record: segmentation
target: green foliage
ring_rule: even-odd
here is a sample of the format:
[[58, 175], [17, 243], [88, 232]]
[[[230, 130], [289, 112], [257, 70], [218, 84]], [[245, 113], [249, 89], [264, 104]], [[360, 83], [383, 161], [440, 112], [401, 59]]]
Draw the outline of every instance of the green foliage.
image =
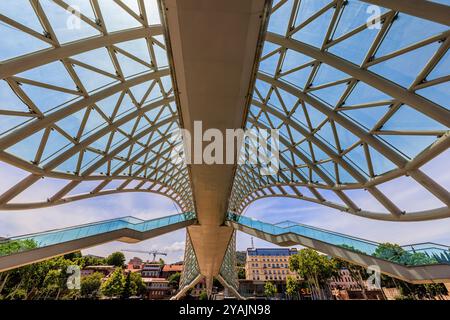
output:
[[168, 277], [169, 284], [172, 288], [177, 289], [179, 288], [179, 284], [181, 277], [181, 273], [177, 272]]
[[338, 267], [335, 262], [331, 259], [324, 255], [320, 255], [317, 251], [310, 249], [301, 249], [297, 254], [290, 257], [289, 263], [289, 267], [291, 271], [295, 271], [300, 276], [304, 278], [317, 277], [320, 283], [323, 283], [336, 274], [338, 270]]
[[100, 289], [102, 282], [103, 274], [98, 272], [93, 273], [93, 274], [86, 276], [81, 279], [81, 284], [80, 293], [82, 297], [87, 298], [97, 298], [100, 293]]
[[102, 285], [101, 287], [101, 291], [104, 296], [111, 297], [121, 297], [124, 286], [124, 281], [125, 281], [122, 270], [119, 266], [115, 270], [109, 277]]
[[237, 265], [239, 265], [244, 266], [246, 261], [246, 255], [247, 255], [246, 251], [236, 251], [236, 257]]
[[123, 272], [122, 268], [118, 267], [115, 270], [101, 286], [101, 291], [104, 296], [118, 298], [122, 298], [126, 299], [132, 296], [141, 295], [145, 294], [146, 288], [145, 284], [143, 281], [140, 274], [130, 272], [125, 276]]
[[77, 252], [74, 252], [67, 254], [63, 256], [64, 258], [65, 259], [74, 261], [82, 257], [82, 255], [80, 251], [75, 251]]
[[[82, 277], [80, 290], [69, 290], [67, 286], [67, 280], [70, 275], [66, 272], [69, 266], [76, 265], [82, 268], [88, 265], [97, 265], [104, 264], [106, 259], [101, 259], [90, 256], [84, 257], [78, 252], [54, 258], [41, 262], [32, 264], [8, 271], [0, 274], [0, 299], [76, 299], [80, 297], [87, 298], [98, 298], [101, 292], [104, 291], [106, 296], [114, 297], [137, 295], [141, 295], [145, 293], [146, 287], [139, 273], [131, 273], [128, 281], [128, 285], [125, 289], [126, 282], [122, 272], [122, 267], [125, 259], [122, 253], [114, 253], [108, 257], [110, 262], [118, 267], [102, 287], [103, 274], [99, 273], [95, 273], [89, 276]], [[36, 248], [37, 244], [31, 240], [16, 240], [0, 244], [0, 250], [1, 254], [9, 254], [25, 250]]]
[[[69, 275], [66, 272], [68, 266], [76, 264], [72, 261], [68, 260], [63, 257], [58, 257], [52, 259], [11, 270], [0, 274], [0, 296], [4, 299], [59, 299], [68, 294], [69, 291], [66, 285], [67, 279]], [[0, 244], [0, 252], [3, 254], [10, 254], [17, 252], [37, 248], [37, 243], [32, 240], [15, 240]]]
[[121, 298], [126, 299], [132, 296], [139, 296], [145, 294], [146, 290], [146, 288], [145, 284], [142, 279], [140, 274], [136, 273], [128, 272], [127, 276], [125, 277], [124, 286], [123, 288]]
[[108, 265], [112, 265], [118, 267], [123, 267], [125, 262], [125, 257], [123, 253], [121, 252], [114, 252], [106, 258], [106, 261]]
[[208, 300], [208, 296], [206, 291], [202, 291], [199, 296], [199, 300]]
[[[415, 299], [421, 299], [426, 298], [431, 299], [437, 296], [447, 294], [447, 290], [443, 284], [437, 284], [415, 285], [383, 275], [382, 278], [382, 285], [388, 287], [394, 286], [398, 288], [402, 296], [399, 298], [408, 300]], [[404, 250], [403, 248], [396, 244], [384, 243], [379, 245], [373, 255], [373, 256], [400, 264], [409, 265], [423, 265], [437, 263], [436, 257], [430, 257], [423, 253], [412, 253]]]
[[265, 283], [264, 289], [264, 293], [266, 297], [270, 298], [274, 297], [277, 292], [277, 287], [271, 282], [269, 281]]
[[287, 276], [286, 281], [286, 295], [290, 298], [291, 298], [298, 294], [299, 288], [299, 283], [297, 279], [296, 278], [291, 276]]
[[377, 248], [373, 255], [374, 256], [383, 259], [391, 261], [397, 263], [407, 265], [422, 265], [438, 263], [435, 257], [430, 257], [423, 253], [412, 253], [404, 250], [403, 248], [396, 244], [386, 243], [381, 243]]
[[362, 251], [358, 249], [357, 249], [352, 246], [345, 244], [341, 244], [340, 247], [353, 251], [359, 253], [365, 254], [366, 253]]
[[142, 279], [141, 275], [140, 273], [132, 272], [134, 273], [130, 273], [130, 277], [133, 288], [134, 288], [132, 292], [133, 295], [140, 296], [144, 295], [146, 292], [146, 285]]
[[308, 282], [310, 286], [316, 293], [317, 298], [321, 299], [325, 299], [325, 295], [323, 291], [322, 287], [326, 287], [326, 283], [329, 278], [336, 275], [339, 269], [334, 260], [320, 254], [314, 250], [310, 249], [302, 249], [297, 254], [290, 257], [289, 262], [289, 267], [291, 271], [294, 271]]
[[127, 299], [131, 296], [133, 295], [133, 290], [135, 293], [136, 289], [134, 283], [132, 283], [131, 278], [131, 272], [128, 272], [125, 278], [124, 285], [123, 289], [122, 290], [121, 296], [123, 299]]
[[246, 279], [245, 268], [242, 266], [238, 266], [238, 279]]
[[106, 259], [94, 257], [92, 256], [83, 256], [79, 258], [77, 258], [73, 261], [77, 263], [76, 264], [80, 266], [81, 270], [82, 269], [87, 266], [95, 266], [108, 264], [106, 263]]
[[16, 290], [8, 297], [12, 300], [25, 300], [27, 297], [27, 291], [24, 289], [18, 289]]
[[4, 243], [0, 243], [0, 256], [9, 255], [15, 253], [24, 251], [36, 248], [38, 247], [37, 243], [33, 240], [25, 239], [27, 240], [17, 240], [9, 241]]

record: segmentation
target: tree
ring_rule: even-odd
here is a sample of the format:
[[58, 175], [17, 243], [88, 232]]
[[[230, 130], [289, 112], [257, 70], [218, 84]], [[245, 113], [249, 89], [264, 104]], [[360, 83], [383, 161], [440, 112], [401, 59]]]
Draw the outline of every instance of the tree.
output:
[[433, 264], [438, 262], [435, 257], [430, 257], [424, 253], [416, 252], [412, 253], [405, 250], [400, 246], [396, 244], [386, 243], [381, 243], [377, 248], [373, 254], [373, 256], [386, 260], [401, 264], [408, 265], [418, 265]]
[[204, 290], [200, 293], [199, 298], [199, 300], [208, 300], [208, 296], [206, 291]]
[[25, 240], [14, 240], [3, 243], [0, 244], [0, 256], [10, 255], [11, 254], [36, 248], [38, 247], [37, 243], [33, 240], [27, 239]]
[[299, 286], [298, 280], [294, 277], [290, 276], [287, 276], [286, 281], [286, 295], [288, 298], [289, 299], [293, 299], [293, 297], [298, 296]]
[[296, 254], [290, 257], [289, 262], [289, 268], [307, 281], [310, 287], [313, 298], [322, 299], [327, 299], [323, 289], [325, 286], [329, 278], [337, 274], [338, 269], [334, 261], [323, 255], [321, 255], [314, 250], [310, 249], [302, 249]]
[[276, 287], [273, 283], [269, 281], [270, 282], [266, 282], [264, 288], [264, 293], [267, 298], [271, 298], [274, 297], [277, 292], [277, 288]]
[[164, 266], [165, 265], [165, 261], [161, 258], [160, 258], [158, 263], [160, 264], [158, 265]]
[[[377, 248], [373, 254], [373, 256], [386, 260], [405, 265], [420, 265], [433, 264], [438, 262], [435, 257], [431, 257], [423, 253], [413, 252], [409, 252], [405, 250], [400, 246], [396, 244], [386, 243], [382, 243]], [[386, 276], [382, 276], [381, 279], [383, 284], [386, 286], [394, 285], [400, 292], [402, 296], [401, 299], [421, 299], [426, 298], [431, 299], [442, 294], [446, 294], [447, 290], [443, 284], [419, 285], [411, 284], [401, 280], [396, 279]]]
[[126, 299], [133, 295], [133, 291], [135, 292], [136, 290], [135, 285], [131, 280], [131, 272], [128, 272], [126, 278], [125, 276], [124, 286], [122, 291], [121, 298]]
[[106, 258], [106, 261], [108, 265], [112, 265], [118, 267], [123, 267], [125, 262], [125, 257], [123, 253], [121, 252], [114, 252]]
[[[74, 264], [73, 262], [62, 257], [58, 257], [51, 259], [14, 269], [0, 274], [0, 296], [4, 299], [16, 299], [20, 298], [27, 299], [33, 299], [52, 298], [57, 299], [68, 291], [65, 285], [68, 276], [65, 271], [69, 265]], [[39, 245], [33, 240], [15, 240], [0, 244], [0, 252], [5, 255], [36, 248]]]
[[82, 257], [75, 259], [76, 263], [81, 267], [79, 268], [83, 268], [87, 266], [95, 266], [102, 265], [106, 264], [106, 259], [102, 258], [98, 258], [93, 256], [82, 256]]
[[81, 252], [79, 251], [75, 251], [77, 252], [74, 252], [67, 254], [63, 256], [64, 258], [65, 259], [75, 261], [77, 259], [81, 258], [82, 256]]
[[87, 298], [95, 298], [99, 295], [102, 282], [103, 274], [98, 272], [93, 273], [93, 274], [86, 276], [81, 279], [81, 285], [80, 292], [82, 297]]
[[168, 277], [169, 284], [173, 289], [178, 290], [179, 286], [180, 279], [181, 277], [181, 273], [177, 272]]
[[122, 270], [119, 266], [115, 270], [103, 284], [102, 283], [101, 290], [102, 294], [108, 297], [121, 297], [123, 289], [124, 289], [124, 278]]
[[53, 297], [57, 300], [58, 299], [61, 292], [61, 290], [64, 286], [63, 280], [65, 279], [62, 276], [61, 270], [57, 270], [53, 269], [54, 270], [49, 270], [45, 278], [44, 277], [43, 288], [40, 290], [45, 294], [45, 298], [52, 297]]
[[237, 268], [238, 266], [238, 279], [246, 279], [245, 268], [244, 266], [239, 266], [238, 264]]
[[146, 285], [143, 280], [140, 273], [135, 272], [131, 272], [130, 274], [130, 278], [132, 285], [133, 289], [132, 294], [137, 296], [141, 296], [145, 294], [147, 290], [147, 289]]
[[132, 272], [128, 272], [126, 277], [125, 277], [123, 290], [122, 293], [121, 298], [126, 299], [130, 298], [132, 296], [140, 296], [146, 293], [146, 286], [142, 279], [140, 274], [138, 273]]

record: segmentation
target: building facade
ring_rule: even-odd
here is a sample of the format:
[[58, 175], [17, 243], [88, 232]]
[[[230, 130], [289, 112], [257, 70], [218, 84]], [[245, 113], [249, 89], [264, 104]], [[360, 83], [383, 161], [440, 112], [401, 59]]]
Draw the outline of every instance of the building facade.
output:
[[168, 280], [164, 278], [143, 278], [143, 280], [146, 286], [147, 292], [147, 299], [154, 300], [168, 299], [174, 294], [173, 290], [170, 286]]
[[183, 270], [183, 264], [181, 263], [177, 263], [175, 264], [165, 264], [162, 269], [161, 273], [161, 277], [164, 278], [168, 279], [171, 275], [178, 273], [181, 273]]
[[245, 270], [246, 280], [265, 281], [285, 281], [288, 276], [299, 278], [297, 274], [289, 270], [289, 257], [297, 253], [297, 249], [293, 248], [289, 249], [281, 248], [248, 248], [245, 263]]
[[355, 290], [360, 290], [360, 287], [358, 283], [351, 275], [349, 270], [345, 268], [342, 268], [342, 269], [338, 271], [338, 275], [331, 278], [329, 284], [331, 290], [336, 289]]
[[161, 264], [157, 263], [145, 263], [142, 265], [141, 272], [141, 276], [144, 278], [158, 278], [161, 276], [161, 272], [163, 267]]
[[138, 257], [133, 257], [135, 258], [130, 259], [127, 265], [127, 269], [134, 270], [141, 269], [143, 265], [143, 260]]

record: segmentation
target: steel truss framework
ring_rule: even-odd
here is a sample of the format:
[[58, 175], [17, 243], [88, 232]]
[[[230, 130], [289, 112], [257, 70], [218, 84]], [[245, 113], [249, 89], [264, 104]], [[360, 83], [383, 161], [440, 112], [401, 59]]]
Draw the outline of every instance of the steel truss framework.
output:
[[[313, 202], [365, 217], [384, 220], [422, 220], [449, 217], [450, 196], [448, 191], [421, 170], [422, 166], [449, 148], [449, 31], [450, 6], [443, 4], [417, 0], [347, 0], [279, 0], [273, 2], [266, 39], [245, 124], [245, 128], [280, 129], [280, 170], [276, 175], [262, 176], [258, 165], [243, 165], [236, 168], [228, 210], [241, 214], [250, 203], [264, 197], [290, 197]], [[0, 3], [0, 160], [25, 172], [25, 176], [0, 193], [0, 210], [30, 209], [56, 205], [97, 196], [126, 192], [152, 192], [170, 197], [184, 212], [195, 211], [188, 167], [182, 163], [171, 161], [172, 151], [179, 151], [180, 141], [170, 139], [170, 134], [182, 125], [168, 57], [170, 46], [158, 2], [151, 0], [74, 0], [72, 8], [66, 0], [11, 0]], [[419, 212], [406, 212], [379, 189], [381, 184], [408, 175], [442, 203], [441, 207]], [[187, 237], [186, 270], [182, 282], [185, 287], [198, 280], [199, 269], [191, 242]], [[348, 192], [362, 188], [385, 208], [384, 212], [374, 212], [358, 205]], [[231, 263], [234, 259], [234, 236], [221, 269], [223, 279], [233, 286]], [[382, 6], [375, 22], [367, 24], [367, 14], [370, 5]], [[27, 197], [42, 186], [41, 192], [48, 192], [42, 199], [30, 201]]]
[[[450, 14], [450, 7], [423, 1], [335, 1], [281, 0], [274, 3], [246, 124], [247, 129], [280, 129], [280, 170], [277, 175], [265, 176], [260, 175], [260, 165], [238, 166], [229, 204], [230, 211], [241, 213], [252, 202], [265, 197], [291, 197], [313, 202], [365, 217], [384, 220], [421, 220], [449, 217], [450, 194], [447, 189], [436, 182], [420, 169], [427, 162], [448, 149], [450, 141], [449, 133], [450, 117], [448, 100], [440, 94], [448, 88], [450, 78], [448, 61], [450, 40], [448, 27], [449, 21], [441, 19], [443, 13]], [[424, 211], [406, 212], [379, 189], [378, 185], [402, 176], [409, 176], [422, 186], [442, 203], [442, 207]], [[346, 192], [356, 189], [364, 189], [386, 209], [377, 213], [358, 206]], [[371, 4], [386, 5], [375, 18], [367, 19]], [[411, 33], [418, 28], [429, 28], [424, 32]], [[408, 14], [397, 11], [404, 9]]]
[[[30, 172], [28, 176], [0, 195], [0, 209], [24, 209], [50, 206], [91, 197], [122, 192], [152, 192], [168, 196], [184, 211], [193, 210], [189, 176], [185, 164], [171, 162], [171, 153], [182, 141], [170, 140], [170, 134], [179, 127], [179, 119], [167, 59], [164, 31], [162, 25], [151, 25], [159, 14], [158, 7], [151, 7], [148, 1], [138, 0], [133, 7], [128, 1], [109, 1], [107, 5], [96, 0], [78, 10], [59, 0], [44, 4], [31, 0], [20, 4], [23, 8], [12, 13], [17, 15], [0, 15], [0, 20], [12, 36], [16, 35], [11, 30], [30, 40], [32, 47], [43, 45], [45, 49], [16, 57], [20, 48], [15, 53], [13, 46], [9, 48], [13, 57], [0, 64], [2, 99], [0, 115], [3, 119], [0, 140], [0, 160]], [[42, 179], [57, 178], [69, 181], [40, 202], [14, 201], [17, 196]], [[76, 15], [80, 16], [79, 39], [65, 43], [71, 37], [70, 28], [61, 24], [60, 15], [70, 17]], [[38, 21], [31, 28], [19, 19], [24, 9]], [[127, 22], [128, 28], [123, 28], [113, 17], [118, 14]], [[85, 192], [77, 193], [77, 187], [91, 180]]]

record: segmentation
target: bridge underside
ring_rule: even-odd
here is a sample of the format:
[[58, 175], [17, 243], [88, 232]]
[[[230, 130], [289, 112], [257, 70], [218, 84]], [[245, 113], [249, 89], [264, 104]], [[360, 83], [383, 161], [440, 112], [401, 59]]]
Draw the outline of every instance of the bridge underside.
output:
[[[226, 130], [241, 128], [244, 122], [246, 105], [250, 87], [259, 37], [261, 32], [266, 1], [260, 0], [242, 1], [238, 0], [226, 1], [191, 1], [165, 0], [167, 23], [170, 34], [173, 58], [173, 66], [178, 86], [183, 127], [194, 135], [194, 121], [201, 121], [202, 130], [217, 129], [225, 136]], [[224, 224], [235, 166], [231, 164], [208, 164], [203, 162], [189, 165], [198, 224], [188, 228], [189, 233], [201, 273], [206, 276], [209, 288], [214, 276], [219, 274], [223, 259], [233, 233], [232, 229]], [[197, 155], [192, 144], [192, 156]]]

